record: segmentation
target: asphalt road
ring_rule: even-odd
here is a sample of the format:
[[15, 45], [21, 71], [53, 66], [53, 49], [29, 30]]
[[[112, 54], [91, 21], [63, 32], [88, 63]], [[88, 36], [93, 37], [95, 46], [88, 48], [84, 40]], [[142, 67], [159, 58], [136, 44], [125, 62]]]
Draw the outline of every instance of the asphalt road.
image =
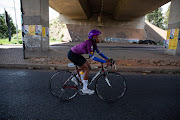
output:
[[126, 80], [128, 89], [126, 95], [119, 101], [115, 103], [106, 103], [99, 99], [96, 95], [88, 96], [78, 96], [71, 101], [65, 102], [60, 101], [51, 95], [48, 89], [48, 82], [50, 77], [55, 71], [26, 70], [7, 69], [0, 69], [0, 119], [3, 120], [3, 119], [14, 120], [18, 119], [25, 120], [32, 119], [53, 120], [51, 119], [68, 120], [70, 119], [75, 120], [180, 120], [180, 75], [176, 74], [149, 74], [145, 75], [138, 73], [122, 73]]

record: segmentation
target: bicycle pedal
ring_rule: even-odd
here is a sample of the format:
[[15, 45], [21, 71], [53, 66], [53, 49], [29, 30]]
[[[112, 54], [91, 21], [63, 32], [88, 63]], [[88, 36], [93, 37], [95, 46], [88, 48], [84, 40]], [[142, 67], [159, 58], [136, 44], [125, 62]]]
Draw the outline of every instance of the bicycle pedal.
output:
[[80, 90], [79, 89], [79, 94], [82, 95], [93, 95], [95, 93], [89, 94], [91, 93], [84, 93]]
[[79, 94], [81, 95], [85, 95], [87, 94], [83, 93], [80, 89], [79, 92]]

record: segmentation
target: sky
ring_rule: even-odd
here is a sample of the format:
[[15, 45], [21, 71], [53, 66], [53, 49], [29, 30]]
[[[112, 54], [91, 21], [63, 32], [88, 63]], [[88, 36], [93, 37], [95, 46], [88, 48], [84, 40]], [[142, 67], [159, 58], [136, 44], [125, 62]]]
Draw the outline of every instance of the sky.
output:
[[[21, 30], [21, 19], [20, 4], [20, 0], [0, 0], [0, 14], [3, 14], [4, 12], [4, 7], [13, 20], [14, 25], [16, 26], [16, 19], [14, 19], [17, 18], [17, 25], [19, 30]], [[49, 20], [51, 20], [59, 16], [58, 12], [57, 12], [51, 8], [49, 6]], [[170, 3], [170, 2], [162, 6], [163, 10], [162, 12], [165, 13], [167, 10]], [[16, 17], [15, 16], [15, 11], [16, 9]], [[15, 6], [15, 10], [14, 11], [14, 6]], [[14, 4], [15, 1], [15, 5]]]
[[[21, 19], [20, 4], [20, 0], [0, 0], [0, 14], [3, 14], [4, 12], [4, 7], [13, 20], [14, 25], [16, 26], [15, 12], [14, 7], [14, 1], [15, 3], [16, 15], [17, 21], [17, 25], [19, 30], [21, 30]], [[49, 20], [51, 20], [59, 16], [59, 13], [55, 11], [55, 10], [50, 7], [49, 8]]]

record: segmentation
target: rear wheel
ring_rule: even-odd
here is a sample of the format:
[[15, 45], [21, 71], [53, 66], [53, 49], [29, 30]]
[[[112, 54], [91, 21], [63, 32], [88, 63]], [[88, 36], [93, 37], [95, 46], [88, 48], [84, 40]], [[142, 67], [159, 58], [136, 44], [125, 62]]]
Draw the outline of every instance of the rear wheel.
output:
[[51, 78], [49, 84], [49, 89], [52, 95], [57, 98], [61, 100], [70, 100], [72, 99], [77, 95], [78, 91], [78, 82], [77, 78], [68, 71], [59, 71], [55, 73]]
[[99, 98], [107, 102], [114, 102], [118, 100], [123, 97], [126, 91], [126, 83], [124, 78], [121, 74], [114, 72], [108, 72], [108, 73], [100, 75], [97, 79], [95, 85], [96, 94], [100, 97]]

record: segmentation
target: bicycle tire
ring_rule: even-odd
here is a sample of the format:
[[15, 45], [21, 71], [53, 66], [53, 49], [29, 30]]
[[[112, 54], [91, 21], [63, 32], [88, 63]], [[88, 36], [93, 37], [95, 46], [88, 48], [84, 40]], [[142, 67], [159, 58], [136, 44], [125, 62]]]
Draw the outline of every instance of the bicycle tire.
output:
[[[124, 96], [126, 91], [127, 87], [124, 77], [120, 74], [116, 72], [110, 72], [103, 74], [99, 76], [96, 80], [95, 87], [95, 91], [99, 98], [107, 102], [114, 102], [118, 100]], [[105, 77], [107, 77], [110, 83], [110, 84], [112, 87], [109, 86], [105, 79]]]
[[70, 80], [74, 77], [75, 77], [77, 81], [77, 79], [75, 75], [72, 75], [72, 73], [68, 71], [59, 71], [52, 75], [52, 76], [49, 83], [49, 89], [52, 95], [57, 98], [63, 101], [71, 100], [72, 99], [77, 96], [78, 92], [78, 84], [76, 84]]

